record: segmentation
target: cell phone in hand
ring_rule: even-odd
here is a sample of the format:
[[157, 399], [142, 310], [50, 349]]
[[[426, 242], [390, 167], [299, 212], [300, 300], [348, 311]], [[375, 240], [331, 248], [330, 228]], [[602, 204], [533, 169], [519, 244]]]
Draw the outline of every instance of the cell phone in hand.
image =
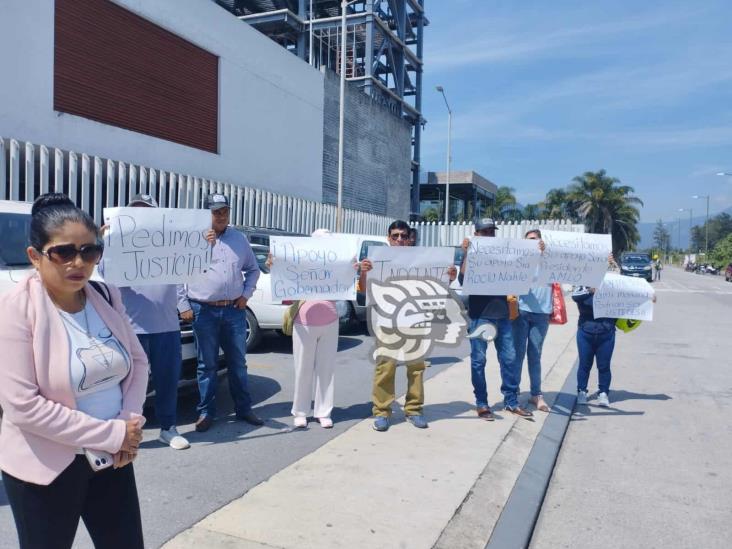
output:
[[93, 471], [97, 472], [112, 466], [114, 462], [112, 455], [104, 451], [85, 449], [84, 452], [87, 459]]

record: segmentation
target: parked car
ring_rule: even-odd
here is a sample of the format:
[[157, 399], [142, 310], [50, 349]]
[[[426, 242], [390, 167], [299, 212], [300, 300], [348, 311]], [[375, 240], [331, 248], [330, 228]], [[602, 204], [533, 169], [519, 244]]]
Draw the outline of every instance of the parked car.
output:
[[8, 291], [33, 270], [26, 251], [29, 242], [31, 214], [31, 203], [0, 200], [0, 232], [3, 236], [0, 240], [0, 294]]
[[620, 271], [621, 275], [645, 278], [648, 282], [652, 282], [653, 276], [651, 257], [645, 253], [625, 253], [621, 256], [620, 263]]
[[[353, 240], [354, 255], [359, 262], [368, 256], [368, 251], [369, 247], [387, 246], [389, 241], [386, 237], [370, 235], [342, 235], [349, 237]], [[357, 282], [356, 291], [357, 289], [357, 296], [356, 300], [349, 303], [350, 307], [346, 313], [352, 323], [361, 322], [365, 322], [367, 314], [365, 288], [360, 288]]]
[[728, 264], [728, 265], [725, 270], [725, 280], [728, 282], [732, 282], [732, 263]]

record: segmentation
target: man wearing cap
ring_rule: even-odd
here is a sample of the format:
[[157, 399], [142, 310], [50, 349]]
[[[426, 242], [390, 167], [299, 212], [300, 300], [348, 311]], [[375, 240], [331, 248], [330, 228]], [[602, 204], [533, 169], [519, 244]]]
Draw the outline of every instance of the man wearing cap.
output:
[[[502, 382], [500, 391], [503, 393], [505, 410], [520, 417], [529, 418], [533, 415], [530, 411], [520, 407], [518, 403], [520, 364], [517, 369], [511, 322], [509, 316], [507, 296], [479, 295], [470, 294], [468, 298], [469, 333], [474, 334], [482, 324], [491, 324], [496, 328], [495, 344]], [[487, 341], [481, 337], [471, 337], [470, 341], [471, 351], [471, 380], [476, 401], [476, 412], [479, 417], [492, 422], [495, 418], [488, 404], [485, 372]], [[495, 237], [497, 226], [492, 218], [482, 218], [475, 222], [474, 236]], [[461, 285], [463, 282], [470, 239], [466, 238], [461, 245], [465, 253], [459, 277]]]
[[[181, 286], [173, 284], [119, 287], [124, 306], [134, 328], [138, 338], [148, 357], [152, 378], [152, 384], [155, 391], [155, 413], [161, 429], [158, 440], [176, 450], [186, 449], [190, 446], [188, 441], [178, 433], [176, 426], [177, 420], [177, 392], [182, 360], [180, 330], [177, 307]], [[158, 207], [157, 201], [149, 194], [138, 194], [133, 197], [127, 207], [143, 207], [154, 208]], [[100, 273], [104, 275], [105, 267], [104, 260], [99, 267]], [[212, 231], [206, 237], [213, 242], [214, 236]]]
[[185, 294], [179, 305], [182, 319], [192, 323], [198, 356], [198, 381], [200, 401], [197, 407], [199, 417], [196, 423], [196, 431], [208, 431], [216, 416], [217, 367], [219, 348], [223, 349], [228, 372], [229, 386], [237, 418], [256, 426], [263, 425], [263, 421], [251, 410], [251, 399], [247, 384], [246, 349], [246, 305], [254, 292], [260, 273], [256, 258], [246, 237], [228, 224], [230, 211], [228, 199], [224, 194], [213, 194], [206, 197], [205, 207], [212, 211], [212, 227], [216, 236], [210, 267], [200, 280], [186, 286]]

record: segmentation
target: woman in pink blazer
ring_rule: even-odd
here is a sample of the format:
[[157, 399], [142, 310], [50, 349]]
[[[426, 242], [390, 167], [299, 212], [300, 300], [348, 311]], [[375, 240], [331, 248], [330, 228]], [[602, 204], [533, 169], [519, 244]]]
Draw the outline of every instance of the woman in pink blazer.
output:
[[46, 194], [37, 199], [33, 207], [28, 255], [37, 271], [0, 298], [0, 352], [5, 359], [0, 370], [0, 404], [4, 412], [0, 429], [0, 466], [3, 482], [16, 524], [21, 548], [71, 547], [81, 517], [97, 547], [143, 548], [142, 527], [132, 462], [142, 439], [142, 410], [147, 384], [147, 359], [126, 316], [117, 288], [89, 285], [89, 279], [103, 252], [94, 220], [62, 194]]

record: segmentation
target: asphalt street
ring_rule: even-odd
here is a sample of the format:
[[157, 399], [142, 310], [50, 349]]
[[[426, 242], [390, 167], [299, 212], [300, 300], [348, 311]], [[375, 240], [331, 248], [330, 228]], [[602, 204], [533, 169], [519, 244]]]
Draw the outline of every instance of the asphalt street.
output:
[[[159, 429], [153, 415], [145, 427], [145, 437], [135, 468], [141, 508], [146, 547], [157, 547], [167, 540], [319, 447], [371, 414], [370, 400], [373, 368], [370, 358], [371, 338], [362, 331], [340, 336], [336, 370], [335, 408], [332, 415], [335, 424], [333, 429], [325, 430], [317, 423], [310, 423], [307, 430], [291, 431], [291, 414], [293, 370], [290, 338], [272, 332], [266, 335], [262, 345], [248, 356], [249, 382], [256, 413], [267, 421], [264, 427], [256, 428], [235, 419], [225, 377], [219, 379], [219, 421], [206, 433], [194, 432], [196, 393], [182, 394], [179, 400], [179, 430], [191, 441], [191, 449], [177, 452], [156, 442]], [[428, 379], [469, 354], [467, 343], [462, 343], [460, 348], [438, 349], [432, 354], [431, 365], [426, 374]], [[17, 539], [11, 513], [2, 488], [0, 488], [0, 549], [17, 547]], [[74, 547], [87, 548], [92, 545], [82, 523]], [[397, 394], [406, 392], [405, 372], [401, 366], [397, 372]]]
[[[697, 547], [714, 548], [728, 547], [732, 534], [732, 428], [729, 420], [732, 404], [732, 283], [725, 282], [723, 277], [688, 273], [670, 267], [662, 272], [662, 281], [654, 283], [658, 298], [653, 322], [646, 322], [629, 335], [618, 332], [612, 366], [611, 407], [600, 409], [592, 399], [588, 406], [577, 406], [568, 429], [531, 543], [533, 549], [602, 547], [607, 549], [644, 547], [669, 549]], [[594, 370], [589, 390], [597, 389]]]

